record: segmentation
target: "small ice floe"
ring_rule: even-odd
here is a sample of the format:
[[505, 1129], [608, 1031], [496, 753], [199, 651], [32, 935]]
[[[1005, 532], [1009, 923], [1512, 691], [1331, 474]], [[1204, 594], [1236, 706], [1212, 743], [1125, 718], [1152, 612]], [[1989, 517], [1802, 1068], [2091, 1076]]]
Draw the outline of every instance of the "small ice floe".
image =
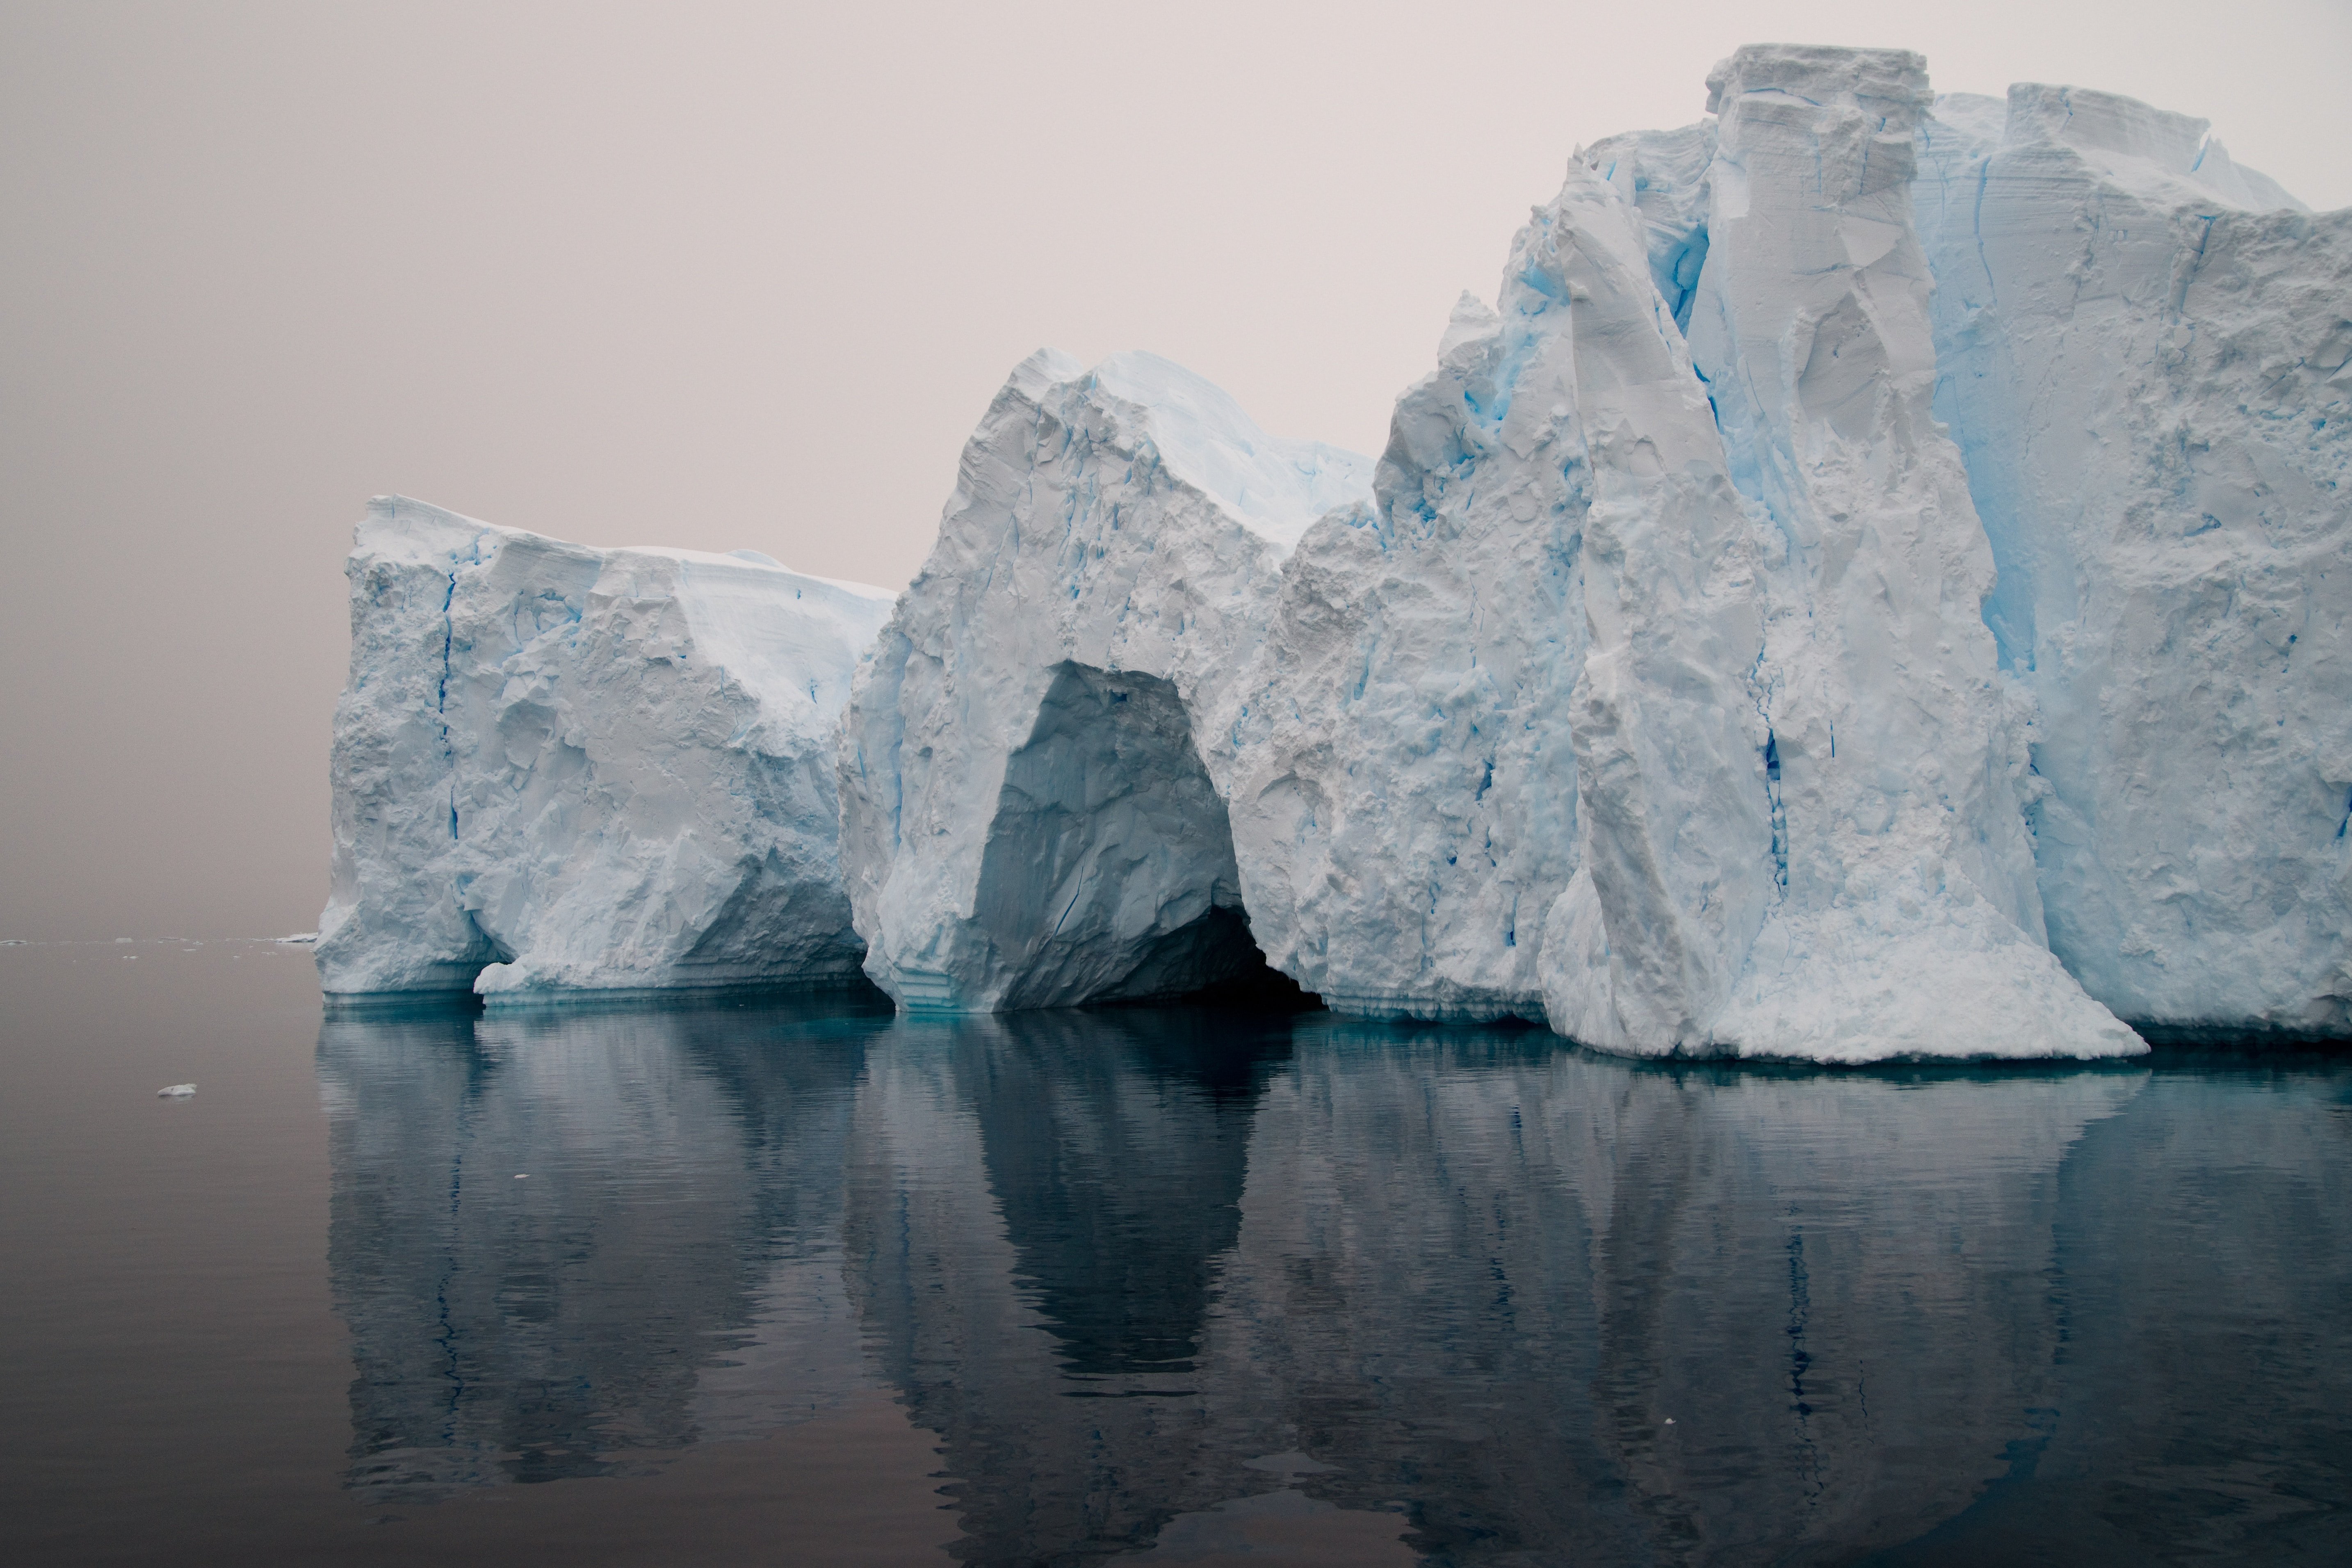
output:
[[268, 940], [279, 944], [307, 944], [315, 943], [319, 938], [316, 931], [282, 936]]
[[1664, 1425], [1668, 1426], [1675, 1425], [1675, 1419], [1672, 1417], [1666, 1417], [1664, 1421]]
[[157, 1091], [157, 1097], [162, 1098], [183, 1099], [193, 1097], [196, 1092], [197, 1086], [194, 1081], [165, 1086]]
[[518, 1181], [525, 1181], [530, 1179], [527, 1173], [517, 1173], [513, 1178]]

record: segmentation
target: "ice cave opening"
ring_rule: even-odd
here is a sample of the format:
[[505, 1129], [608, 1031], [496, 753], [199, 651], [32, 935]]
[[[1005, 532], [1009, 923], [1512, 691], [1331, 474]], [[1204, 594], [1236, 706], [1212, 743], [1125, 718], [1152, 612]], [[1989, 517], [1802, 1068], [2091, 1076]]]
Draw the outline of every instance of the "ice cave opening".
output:
[[1248, 932], [1227, 811], [1198, 754], [1189, 713], [1175, 686], [1164, 679], [1065, 662], [1055, 667], [1029, 738], [1009, 756], [975, 894], [976, 924], [986, 935], [1003, 989], [998, 1007], [1011, 1010], [1209, 995], [1266, 1005], [1310, 1005], [1313, 999], [1268, 965]]

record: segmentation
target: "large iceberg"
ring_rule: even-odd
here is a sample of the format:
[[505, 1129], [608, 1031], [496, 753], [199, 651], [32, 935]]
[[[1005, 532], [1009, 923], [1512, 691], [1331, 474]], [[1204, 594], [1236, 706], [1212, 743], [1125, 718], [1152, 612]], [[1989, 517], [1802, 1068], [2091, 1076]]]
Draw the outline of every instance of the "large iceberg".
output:
[[839, 880], [833, 762], [835, 731], [855, 664], [893, 605], [888, 592], [794, 574], [763, 556], [649, 549], [597, 550], [478, 521], [403, 498], [379, 498], [358, 528], [351, 562], [352, 648], [349, 684], [337, 708], [333, 748], [333, 882], [315, 955], [330, 994], [472, 989], [492, 999], [759, 983], [855, 983], [862, 955]]
[[[845, 868], [873, 976], [907, 1005], [980, 1011], [1173, 991], [1231, 973], [1249, 939], [1273, 964], [1344, 1012], [1431, 1018], [1525, 1016], [1609, 1050], [1817, 1058], [2107, 1056], [2145, 1048], [2121, 1021], [2343, 1026], [2352, 749], [2341, 704], [2324, 703], [2337, 653], [2327, 571], [2347, 548], [2334, 410], [2352, 339], [2340, 223], [2308, 216], [2186, 121], [2098, 96], [2020, 88], [2000, 125], [1981, 100], [1934, 100], [1921, 58], [1901, 51], [1758, 46], [1717, 68], [1707, 122], [1591, 147], [1516, 241], [1496, 308], [1464, 298], [1430, 376], [1404, 394], [1380, 463], [1265, 437], [1211, 387], [1143, 355], [1086, 371], [1047, 355], [1019, 370], [970, 447], [940, 544], [853, 696], [842, 759]], [[2161, 510], [2125, 493], [2223, 468], [2267, 500], [2239, 531], [2165, 578], [2069, 478], [2113, 472], [2117, 513]], [[2149, 228], [2146, 333], [2112, 332], [2054, 237], [2118, 195], [2174, 204]], [[2243, 208], [2227, 281], [2234, 337], [2199, 347], [2194, 239], [2220, 244], [2228, 216], [2181, 217], [2196, 203]], [[2220, 663], [2184, 584], [2228, 582], [2214, 615], [2299, 594], [2271, 640], [2236, 626]], [[2231, 979], [2200, 986], [2185, 944], [2218, 928], [2236, 932]], [[2252, 852], [2290, 796], [2302, 837]], [[2177, 446], [2126, 439], [2120, 396]], [[2053, 421], [2043, 383], [2080, 388], [2072, 421]], [[2285, 668], [2252, 702], [2254, 642]], [[2094, 637], [2064, 616], [2084, 598], [2109, 607]], [[2092, 375], [2064, 361], [2074, 338], [2108, 357]], [[2158, 715], [2205, 749], [2167, 756]], [[2111, 688], [2128, 646], [2131, 706]]]
[[673, 552], [589, 552], [400, 502], [378, 508], [354, 556], [354, 676], [337, 726], [337, 880], [319, 952], [331, 991], [477, 987], [499, 994], [869, 975], [909, 1010], [989, 1012], [1184, 994], [1275, 968], [1343, 1013], [1438, 1020], [1520, 1016], [1612, 1052], [1816, 1058], [2105, 1057], [2145, 1049], [2133, 1028], [2352, 1032], [2352, 213], [2312, 215], [2185, 117], [2073, 88], [1936, 99], [1916, 54], [1772, 44], [1739, 49], [1711, 76], [1708, 119], [1580, 149], [1559, 195], [1517, 235], [1494, 306], [1465, 295], [1378, 460], [1266, 433], [1208, 382], [1146, 353], [1085, 365], [1045, 350], [1017, 367], [968, 444], [931, 558], [900, 599], [740, 560]]

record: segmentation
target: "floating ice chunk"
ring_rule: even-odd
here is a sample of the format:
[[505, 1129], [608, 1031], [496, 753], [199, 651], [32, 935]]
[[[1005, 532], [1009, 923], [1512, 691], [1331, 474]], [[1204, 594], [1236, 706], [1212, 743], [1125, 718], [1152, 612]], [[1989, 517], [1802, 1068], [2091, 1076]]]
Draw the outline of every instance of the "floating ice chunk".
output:
[[193, 1097], [196, 1092], [197, 1086], [194, 1081], [165, 1086], [155, 1092], [159, 1098], [183, 1099]]

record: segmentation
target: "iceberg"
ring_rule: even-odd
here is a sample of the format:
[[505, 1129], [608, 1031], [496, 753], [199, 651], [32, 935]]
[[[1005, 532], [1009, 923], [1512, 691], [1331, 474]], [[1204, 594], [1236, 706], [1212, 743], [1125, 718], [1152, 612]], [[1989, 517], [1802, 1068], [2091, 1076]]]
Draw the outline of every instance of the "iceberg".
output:
[[473, 987], [492, 997], [868, 974], [906, 1010], [978, 1014], [1190, 994], [1275, 970], [1343, 1014], [1438, 1021], [1521, 1017], [1618, 1054], [1862, 1060], [2130, 1056], [2157, 1030], [2352, 1033], [2352, 213], [2312, 214], [2187, 117], [2084, 89], [2021, 84], [2005, 100], [1932, 93], [1922, 58], [1898, 49], [1745, 47], [1710, 75], [1707, 120], [1584, 147], [1514, 241], [1493, 306], [1464, 295], [1378, 459], [1268, 434], [1208, 381], [1145, 353], [1085, 364], [1046, 349], [1017, 366], [969, 441], [928, 563], [902, 596], [793, 574], [763, 558], [581, 549], [397, 500], [378, 504], [353, 554], [353, 679], [338, 718], [336, 887], [317, 953], [333, 992]]
[[[1936, 120], [1923, 60], [1905, 52], [1768, 46], [1739, 50], [1714, 76], [1709, 122], [1612, 139], [1578, 155], [1560, 195], [1518, 235], [1495, 309], [1465, 296], [1441, 343], [1438, 370], [1404, 394], [1378, 464], [1265, 437], [1212, 387], [1147, 355], [1085, 370], [1047, 353], [1020, 368], [973, 439], [935, 552], [853, 694], [842, 755], [845, 868], [871, 974], [905, 1005], [975, 1012], [1175, 992], [1236, 972], [1251, 946], [1342, 1012], [1427, 1019], [1528, 1017], [1610, 1051], [1849, 1059], [2130, 1055], [2144, 1043], [2052, 949], [2050, 826], [2065, 795], [2047, 776], [2038, 682], [2000, 645], [1996, 543], [2011, 521], [1979, 517], [1969, 453], [1998, 442], [1937, 422], [1948, 328], [1935, 292], [1945, 209], [1915, 218], [1915, 191], [1958, 184], [1944, 163], [1984, 143]], [[2242, 200], [2270, 200], [2276, 187], [2209, 151], [2201, 176]]]
[[336, 710], [333, 750], [333, 880], [314, 956], [329, 994], [473, 990], [494, 1001], [747, 984], [855, 984], [862, 954], [840, 885], [833, 758], [835, 731], [856, 661], [892, 607], [888, 592], [791, 573], [764, 556], [651, 549], [598, 550], [486, 523], [396, 496], [372, 501], [351, 555], [352, 649], [349, 683]]

